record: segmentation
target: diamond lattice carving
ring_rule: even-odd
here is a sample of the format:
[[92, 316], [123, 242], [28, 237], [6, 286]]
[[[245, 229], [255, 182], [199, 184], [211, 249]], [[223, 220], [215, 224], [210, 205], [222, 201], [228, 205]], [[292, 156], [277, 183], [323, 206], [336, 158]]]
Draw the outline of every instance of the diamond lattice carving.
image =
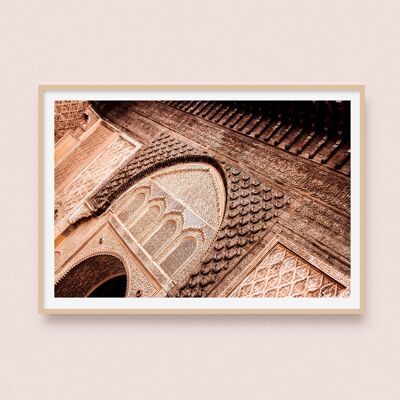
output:
[[296, 255], [285, 247], [278, 243], [269, 253], [264, 259], [239, 285], [229, 297], [333, 297], [341, 295], [345, 290], [344, 286], [334, 280]]
[[55, 141], [56, 143], [66, 134], [68, 130], [72, 129], [72, 130], [84, 124], [85, 120], [84, 112], [89, 105], [89, 101], [55, 101]]

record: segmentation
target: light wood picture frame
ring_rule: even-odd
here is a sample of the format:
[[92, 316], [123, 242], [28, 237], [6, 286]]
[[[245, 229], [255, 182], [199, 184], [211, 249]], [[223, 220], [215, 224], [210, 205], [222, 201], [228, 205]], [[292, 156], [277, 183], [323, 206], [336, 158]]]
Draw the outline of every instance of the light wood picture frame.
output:
[[39, 164], [38, 311], [44, 314], [360, 314], [364, 312], [365, 294], [365, 88], [361, 85], [42, 85], [38, 89], [39, 102], [38, 153]]

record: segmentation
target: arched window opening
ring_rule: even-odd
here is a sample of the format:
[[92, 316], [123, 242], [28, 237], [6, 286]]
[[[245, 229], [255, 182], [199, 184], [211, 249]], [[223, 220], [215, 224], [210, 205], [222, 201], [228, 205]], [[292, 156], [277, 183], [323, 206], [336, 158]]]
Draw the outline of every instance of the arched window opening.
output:
[[130, 203], [118, 214], [118, 218], [123, 222], [127, 222], [128, 220], [132, 220], [145, 201], [145, 194], [143, 193], [136, 193]]
[[168, 256], [161, 264], [161, 266], [166, 273], [171, 277], [179, 268], [182, 265], [190, 258], [195, 251], [197, 246], [197, 242], [195, 238], [191, 237], [184, 239]]
[[161, 213], [161, 209], [159, 205], [154, 205], [150, 207], [149, 207], [145, 213], [131, 226], [130, 231], [131, 232], [133, 236], [137, 237], [144, 233], [150, 226], [154, 224], [159, 217]]
[[164, 247], [176, 233], [177, 229], [177, 224], [175, 220], [167, 220], [161, 227], [161, 228], [156, 231], [145, 244], [144, 247], [150, 255], [154, 255], [156, 252]]

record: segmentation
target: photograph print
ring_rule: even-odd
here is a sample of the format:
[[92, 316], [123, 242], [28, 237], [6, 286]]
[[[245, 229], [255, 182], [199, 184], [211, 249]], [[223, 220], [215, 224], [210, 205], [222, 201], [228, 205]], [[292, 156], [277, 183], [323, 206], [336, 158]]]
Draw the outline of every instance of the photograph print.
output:
[[258, 88], [254, 90], [195, 88], [149, 91], [130, 89], [101, 91], [88, 88], [76, 89], [44, 87], [42, 91], [43, 211], [42, 311], [155, 312], [276, 312], [360, 312], [361, 308], [361, 117], [362, 91], [360, 87], [278, 91]]

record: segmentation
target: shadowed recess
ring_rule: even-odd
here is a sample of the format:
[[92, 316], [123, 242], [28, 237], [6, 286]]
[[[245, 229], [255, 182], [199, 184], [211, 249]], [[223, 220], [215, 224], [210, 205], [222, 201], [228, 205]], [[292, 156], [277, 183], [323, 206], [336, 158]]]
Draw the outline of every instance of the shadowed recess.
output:
[[125, 277], [125, 287], [123, 297], [125, 296], [126, 286], [126, 272], [123, 262], [117, 257], [110, 255], [96, 255], [81, 262], [68, 272], [55, 287], [55, 297], [102, 297], [98, 294], [109, 294], [105, 297], [121, 297], [122, 285], [121, 277]]

